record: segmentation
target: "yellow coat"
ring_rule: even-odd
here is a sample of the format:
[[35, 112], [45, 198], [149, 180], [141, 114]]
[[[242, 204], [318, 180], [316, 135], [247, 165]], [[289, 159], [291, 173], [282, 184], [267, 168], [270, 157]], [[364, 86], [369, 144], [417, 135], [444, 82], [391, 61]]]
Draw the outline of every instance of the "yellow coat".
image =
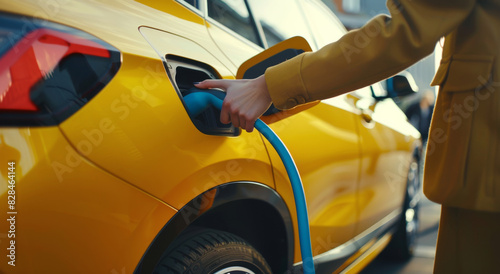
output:
[[441, 37], [445, 36], [443, 58], [432, 84], [440, 86], [430, 131], [424, 177], [424, 192], [431, 200], [449, 206], [480, 210], [500, 212], [500, 64], [499, 60], [500, 46], [500, 0], [406, 0], [394, 1], [389, 0], [387, 4], [393, 18], [381, 15], [376, 17], [359, 30], [349, 32], [338, 41], [327, 46], [316, 52], [303, 54], [266, 70], [266, 80], [273, 102], [278, 108], [287, 109], [303, 103], [331, 97], [363, 87], [391, 76], [430, 54]]

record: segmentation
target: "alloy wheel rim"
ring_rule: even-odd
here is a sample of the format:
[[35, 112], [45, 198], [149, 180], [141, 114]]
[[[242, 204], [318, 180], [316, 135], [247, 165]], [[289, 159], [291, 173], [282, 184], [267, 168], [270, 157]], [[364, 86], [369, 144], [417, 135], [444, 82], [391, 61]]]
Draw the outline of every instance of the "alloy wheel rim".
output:
[[249, 269], [245, 267], [239, 266], [232, 266], [220, 270], [213, 274], [255, 274], [254, 272]]
[[419, 167], [418, 163], [414, 160], [410, 165], [409, 179], [408, 198], [408, 207], [404, 213], [405, 215], [406, 233], [408, 246], [411, 250], [415, 242], [417, 236], [419, 224], [418, 211], [418, 193], [420, 189], [420, 179], [418, 175]]

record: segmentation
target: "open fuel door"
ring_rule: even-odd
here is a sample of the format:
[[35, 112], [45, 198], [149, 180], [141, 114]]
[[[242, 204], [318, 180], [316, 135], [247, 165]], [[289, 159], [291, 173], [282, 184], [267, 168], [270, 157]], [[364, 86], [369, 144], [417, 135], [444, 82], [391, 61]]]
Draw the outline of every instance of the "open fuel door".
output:
[[[267, 68], [276, 65], [303, 53], [308, 51], [312, 51], [308, 42], [303, 37], [297, 36], [283, 41], [265, 50], [246, 61], [239, 67], [236, 77], [238, 79], [251, 79], [256, 78], [264, 74]], [[319, 103], [319, 101], [299, 106], [290, 110], [281, 111], [273, 106], [273, 105], [266, 111], [261, 119], [268, 124], [272, 123], [309, 108]], [[280, 115], [272, 115], [278, 113]]]
[[283, 41], [265, 50], [246, 61], [239, 67], [236, 77], [238, 79], [250, 79], [255, 78], [263, 74], [267, 68], [278, 64], [307, 51], [312, 51], [310, 46], [306, 40], [302, 37], [296, 36]]

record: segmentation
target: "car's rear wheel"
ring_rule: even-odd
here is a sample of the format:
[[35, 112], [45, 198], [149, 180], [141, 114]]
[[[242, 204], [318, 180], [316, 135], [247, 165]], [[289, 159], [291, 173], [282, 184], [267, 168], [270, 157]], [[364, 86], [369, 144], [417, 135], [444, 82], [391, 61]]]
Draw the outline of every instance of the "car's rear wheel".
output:
[[272, 273], [269, 266], [261, 254], [243, 239], [233, 234], [221, 231], [213, 230], [207, 230], [196, 234], [180, 242], [174, 243], [174, 248], [165, 254], [155, 269], [154, 273], [163, 273], [216, 274], [263, 274]]
[[404, 261], [410, 259], [413, 255], [415, 246], [420, 222], [419, 219], [419, 205], [421, 184], [420, 181], [419, 162], [416, 158], [411, 162], [408, 177], [406, 194], [401, 217], [398, 221], [397, 228], [395, 233], [385, 252], [386, 257], [396, 260]]

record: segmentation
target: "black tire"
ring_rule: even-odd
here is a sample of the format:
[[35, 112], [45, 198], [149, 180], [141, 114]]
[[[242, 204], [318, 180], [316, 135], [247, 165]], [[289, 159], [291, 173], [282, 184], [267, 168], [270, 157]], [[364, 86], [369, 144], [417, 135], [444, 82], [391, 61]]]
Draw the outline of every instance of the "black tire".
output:
[[418, 158], [416, 158], [411, 162], [408, 177], [406, 194], [402, 210], [401, 218], [398, 221], [396, 231], [391, 240], [384, 253], [385, 257], [392, 260], [401, 261], [408, 261], [413, 255], [416, 243], [419, 225], [420, 224], [419, 217], [419, 206], [421, 186], [420, 175], [419, 177], [420, 171]]
[[154, 273], [159, 274], [173, 273], [178, 274], [182, 273], [197, 274], [211, 274], [215, 273], [220, 274], [224, 273], [241, 274], [251, 273], [260, 274], [268, 274], [272, 273], [269, 266], [261, 254], [243, 239], [233, 234], [221, 231], [213, 230], [205, 230], [193, 236], [188, 239], [173, 245], [175, 246], [171, 251], [167, 251], [165, 256], [161, 260], [156, 267]]

